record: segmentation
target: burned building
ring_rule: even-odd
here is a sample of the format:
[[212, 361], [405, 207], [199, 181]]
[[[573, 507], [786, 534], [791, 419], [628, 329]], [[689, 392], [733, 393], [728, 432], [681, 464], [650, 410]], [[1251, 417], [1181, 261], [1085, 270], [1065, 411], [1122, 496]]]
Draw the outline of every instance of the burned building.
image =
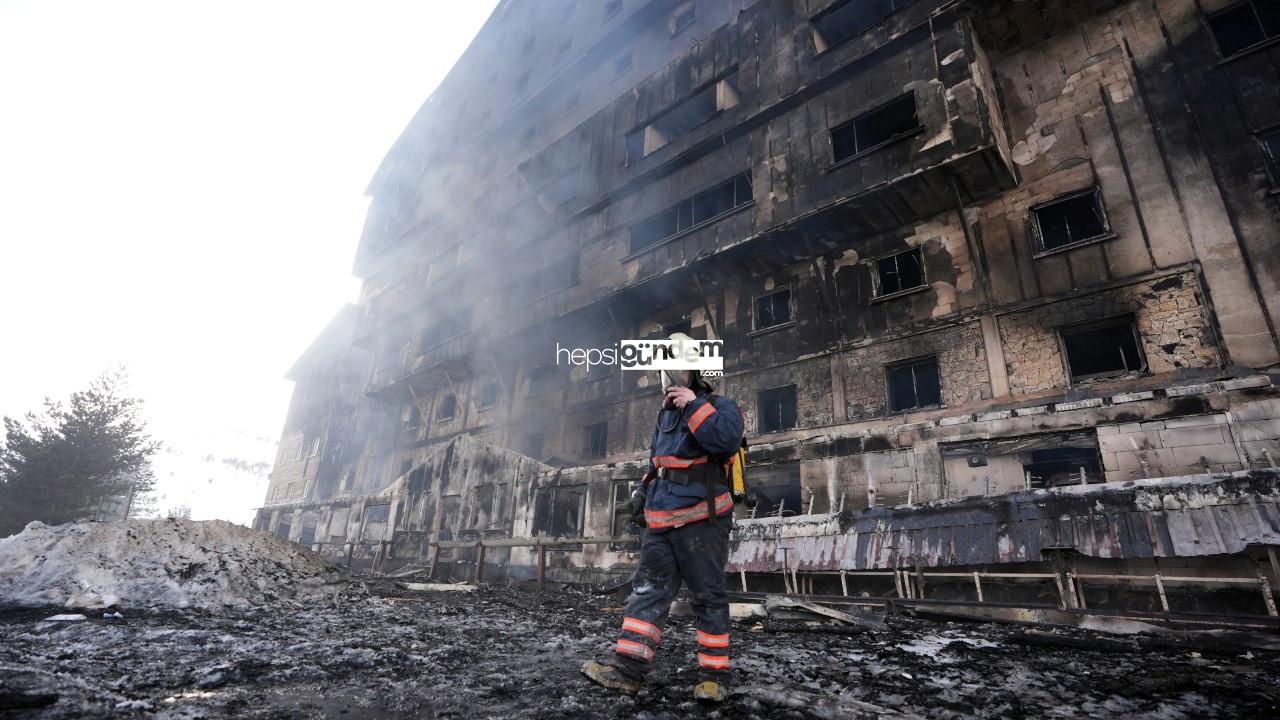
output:
[[[676, 330], [724, 341], [726, 369], [718, 390], [740, 401], [748, 420], [750, 480], [763, 499], [752, 511], [739, 506], [733, 565], [744, 583], [843, 583], [864, 570], [901, 595], [922, 591], [923, 568], [955, 576], [1001, 564], [1045, 577], [1140, 574], [1171, 563], [1193, 574], [1277, 583], [1280, 524], [1272, 468], [1280, 455], [1280, 343], [1280, 13], [1262, 0], [505, 0], [387, 155], [368, 189], [372, 201], [354, 263], [364, 291], [295, 367], [297, 390], [259, 525], [352, 562], [424, 564], [434, 573], [585, 578], [626, 568], [635, 556], [611, 509], [641, 475], [657, 404], [656, 377], [573, 360], [572, 349], [611, 348], [624, 338], [661, 338]], [[605, 541], [531, 545], [539, 537]]]

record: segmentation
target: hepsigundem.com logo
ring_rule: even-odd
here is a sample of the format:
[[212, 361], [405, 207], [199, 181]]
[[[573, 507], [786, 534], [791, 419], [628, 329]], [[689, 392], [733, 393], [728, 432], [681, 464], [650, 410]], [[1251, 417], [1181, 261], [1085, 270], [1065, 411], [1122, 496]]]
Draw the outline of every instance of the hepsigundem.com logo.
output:
[[706, 377], [720, 376], [723, 372], [723, 340], [683, 340], [655, 339], [651, 340], [622, 340], [611, 347], [597, 348], [566, 348], [556, 343], [556, 364], [574, 366], [617, 365], [623, 370], [657, 371], [664, 370], [696, 370]]

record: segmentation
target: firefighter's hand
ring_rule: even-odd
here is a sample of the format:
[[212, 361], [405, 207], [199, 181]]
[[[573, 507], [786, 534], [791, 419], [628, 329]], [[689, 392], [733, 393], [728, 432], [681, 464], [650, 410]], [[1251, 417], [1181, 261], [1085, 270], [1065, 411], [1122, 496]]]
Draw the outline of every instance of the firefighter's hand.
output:
[[686, 387], [673, 385], [667, 388], [666, 399], [678, 409], [682, 409], [690, 402], [696, 399], [696, 394], [690, 389]]

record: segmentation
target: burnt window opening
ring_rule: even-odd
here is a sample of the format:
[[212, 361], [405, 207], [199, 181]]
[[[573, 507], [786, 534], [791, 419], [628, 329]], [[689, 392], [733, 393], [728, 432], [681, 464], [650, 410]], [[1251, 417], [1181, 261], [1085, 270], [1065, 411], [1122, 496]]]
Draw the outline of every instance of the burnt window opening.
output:
[[423, 330], [420, 339], [420, 354], [470, 332], [471, 328], [471, 313], [468, 309], [449, 312], [437, 321]]
[[661, 331], [661, 338], [669, 338], [671, 334], [678, 333], [691, 334], [692, 330], [691, 320], [686, 319], [675, 322], [663, 324]]
[[1145, 371], [1146, 363], [1140, 345], [1136, 329], [1131, 318], [1125, 317], [1059, 329], [1071, 381], [1075, 382]]
[[925, 286], [926, 280], [921, 250], [917, 247], [904, 252], [880, 259], [876, 263], [876, 297], [883, 297]]
[[[610, 537], [626, 539], [622, 542], [610, 543], [609, 549], [613, 551], [622, 551], [633, 552], [639, 549], [639, 528], [622, 515], [614, 512], [611, 520]], [[613, 506], [627, 502], [638, 485], [635, 481], [627, 480], [620, 480], [613, 483]]]
[[468, 527], [474, 529], [490, 529], [493, 525], [493, 509], [495, 493], [494, 485], [486, 484], [475, 487]]
[[408, 479], [408, 488], [410, 493], [420, 493], [425, 492], [428, 486], [426, 472], [426, 467], [420, 466], [410, 471]]
[[549, 391], [555, 387], [557, 378], [556, 367], [548, 365], [535, 368], [531, 370], [528, 377], [527, 394], [531, 396]]
[[741, 99], [736, 83], [737, 75], [736, 70], [718, 80], [710, 83], [675, 105], [648, 123], [627, 134], [627, 163], [633, 163], [645, 156], [654, 152], [694, 129], [708, 122], [726, 110], [737, 106]]
[[633, 56], [632, 51], [628, 51], [614, 60], [613, 70], [615, 79], [621, 77], [631, 70], [633, 65]]
[[277, 525], [276, 534], [279, 537], [288, 541], [291, 531], [291, 523], [282, 519]]
[[311, 520], [304, 524], [299, 538], [298, 543], [305, 546], [311, 545], [315, 543], [316, 527], [316, 520]]
[[1080, 484], [1083, 476], [1084, 484], [1099, 483], [1105, 481], [1099, 450], [1095, 447], [1065, 447], [1029, 451], [1029, 461], [1022, 464], [1030, 488], [1044, 488]]
[[586, 456], [590, 458], [601, 458], [607, 455], [608, 435], [608, 430], [607, 421], [590, 425], [585, 427], [585, 436]]
[[366, 507], [365, 513], [364, 526], [361, 539], [367, 541], [380, 541], [385, 539], [386, 531], [389, 522], [390, 510], [390, 504], [379, 504]]
[[939, 406], [941, 402], [940, 376], [937, 357], [927, 357], [886, 366], [886, 376], [890, 410], [897, 412]]
[[755, 303], [755, 330], [762, 330], [787, 324], [792, 321], [791, 306], [791, 292], [790, 288], [784, 288], [756, 298]]
[[998, 494], [1013, 491], [1105, 482], [1105, 476], [1096, 433], [1093, 429], [944, 444], [940, 445], [948, 497]]
[[838, 163], [870, 152], [894, 141], [911, 135], [921, 128], [917, 115], [914, 93], [909, 93], [831, 130], [834, 163]]
[[677, 11], [672, 20], [672, 36], [678, 35], [695, 24], [696, 18], [696, 4], [690, 3]]
[[603, 21], [607, 21], [619, 12], [622, 7], [622, 0], [609, 0], [604, 4], [603, 13]]
[[437, 415], [438, 419], [443, 420], [449, 420], [455, 417], [457, 409], [457, 401], [456, 396], [452, 394], [447, 394], [442, 400]]
[[1037, 242], [1037, 251], [1042, 253], [1095, 240], [1109, 236], [1110, 230], [1101, 202], [1100, 193], [1097, 188], [1075, 193], [1031, 208], [1033, 232]]
[[1208, 23], [1223, 56], [1229, 57], [1267, 41], [1280, 37], [1280, 4], [1273, 0], [1246, 0], [1209, 16]]
[[579, 280], [579, 254], [574, 252], [550, 261], [522, 277], [516, 277], [508, 292], [507, 299], [508, 309], [518, 308], [559, 291], [577, 284]]
[[816, 53], [822, 53], [857, 36], [896, 11], [910, 4], [915, 0], [847, 0], [811, 19], [812, 35]]
[[[585, 487], [581, 486], [541, 488], [536, 493], [534, 529], [536, 535], [548, 534], [554, 537], [581, 537], [583, 533], [583, 524], [585, 505]], [[560, 550], [581, 549], [581, 546], [562, 546], [554, 546]]]
[[529, 457], [537, 459], [544, 455], [545, 437], [545, 432], [530, 432], [521, 437], [520, 446], [523, 453]]
[[[787, 463], [773, 466], [764, 466], [752, 469], [751, 492], [756, 496], [757, 504], [753, 511], [754, 517], [781, 516], [791, 516], [804, 513], [799, 463]], [[795, 562], [794, 555], [788, 562]]]
[[497, 403], [500, 390], [500, 385], [496, 382], [487, 382], [481, 389], [479, 397], [479, 408], [489, 408], [494, 407]]
[[411, 406], [408, 413], [407, 426], [411, 429], [417, 429], [421, 426], [422, 420], [421, 410], [416, 406]]
[[797, 421], [797, 392], [795, 384], [788, 386], [761, 391], [758, 396], [759, 417], [758, 424], [758, 432], [763, 433], [778, 432], [796, 427]]
[[1263, 150], [1271, 180], [1273, 186], [1280, 187], [1280, 127], [1261, 134], [1258, 138]]
[[753, 198], [749, 173], [743, 173], [712, 188], [683, 201], [631, 227], [630, 236], [630, 251], [635, 253], [702, 225], [710, 223], [751, 202]]

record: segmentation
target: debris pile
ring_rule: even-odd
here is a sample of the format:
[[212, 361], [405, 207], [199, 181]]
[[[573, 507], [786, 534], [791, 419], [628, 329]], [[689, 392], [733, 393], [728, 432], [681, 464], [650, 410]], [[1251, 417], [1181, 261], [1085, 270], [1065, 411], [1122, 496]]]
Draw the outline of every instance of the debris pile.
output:
[[281, 538], [227, 522], [163, 519], [105, 523], [73, 523], [54, 527], [33, 521], [21, 533], [0, 540], [0, 605], [41, 606], [56, 605], [72, 608], [108, 608], [113, 606], [212, 609], [253, 606], [273, 602], [322, 602], [344, 591], [349, 581], [345, 571], [328, 563], [319, 555]]

